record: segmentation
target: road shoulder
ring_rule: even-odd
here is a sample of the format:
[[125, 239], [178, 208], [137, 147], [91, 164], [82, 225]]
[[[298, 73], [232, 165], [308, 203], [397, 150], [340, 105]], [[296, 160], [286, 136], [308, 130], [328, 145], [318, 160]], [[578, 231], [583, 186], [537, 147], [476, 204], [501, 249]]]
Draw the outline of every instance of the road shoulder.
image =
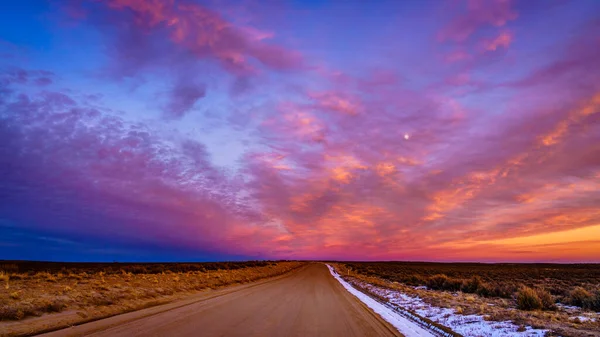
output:
[[305, 265], [278, 276], [267, 278], [244, 284], [231, 285], [215, 290], [208, 289], [197, 292], [182, 293], [145, 303], [127, 310], [118, 307], [113, 311], [107, 310], [88, 317], [83, 317], [75, 311], [69, 311], [11, 322], [2, 322], [1, 337], [32, 336], [40, 334], [44, 336], [79, 336], [92, 333], [171, 310], [257, 286], [285, 278], [305, 268]]

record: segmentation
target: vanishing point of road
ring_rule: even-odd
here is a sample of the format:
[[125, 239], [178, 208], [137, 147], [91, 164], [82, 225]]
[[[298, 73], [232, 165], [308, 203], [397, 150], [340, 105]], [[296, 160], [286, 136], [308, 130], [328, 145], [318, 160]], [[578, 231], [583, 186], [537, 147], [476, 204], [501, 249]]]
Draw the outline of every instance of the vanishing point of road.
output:
[[150, 313], [134, 312], [53, 332], [43, 335], [48, 337], [79, 336], [110, 337], [157, 336], [259, 336], [263, 337], [276, 336], [402, 336], [399, 332], [346, 290], [330, 273], [324, 264], [313, 263], [285, 275], [265, 281], [230, 288], [185, 304], [165, 309], [155, 309]]

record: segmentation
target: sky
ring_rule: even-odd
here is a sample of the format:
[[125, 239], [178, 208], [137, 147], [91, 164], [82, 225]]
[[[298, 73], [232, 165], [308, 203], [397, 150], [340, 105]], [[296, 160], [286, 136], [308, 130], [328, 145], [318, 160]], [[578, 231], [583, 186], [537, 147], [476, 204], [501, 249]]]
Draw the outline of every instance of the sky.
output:
[[200, 261], [262, 259], [310, 259], [516, 262], [600, 262], [600, 2], [595, 0], [422, 0], [390, 1], [212, 0], [20, 0], [0, 3], [0, 259], [75, 261]]

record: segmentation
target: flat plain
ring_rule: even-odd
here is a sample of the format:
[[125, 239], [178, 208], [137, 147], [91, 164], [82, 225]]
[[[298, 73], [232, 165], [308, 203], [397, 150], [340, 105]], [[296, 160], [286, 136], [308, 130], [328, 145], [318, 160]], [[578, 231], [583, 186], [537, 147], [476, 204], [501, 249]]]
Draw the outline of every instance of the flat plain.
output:
[[486, 264], [387, 262], [335, 262], [261, 261], [204, 263], [63, 263], [16, 261], [0, 262], [0, 336], [27, 336], [43, 333], [53, 336], [199, 335], [208, 336], [277, 336], [283, 333], [287, 336], [450, 336], [454, 337], [497, 336], [571, 336], [575, 337], [600, 336], [600, 316], [597, 312], [600, 299], [600, 266], [591, 264]]
[[73, 263], [14, 261], [0, 262], [0, 335], [24, 335], [68, 326], [184, 299], [201, 292], [212, 291], [228, 286], [249, 283], [259, 280], [284, 274], [303, 265], [303, 262], [279, 261], [219, 262], [215, 263]]
[[438, 308], [447, 310], [445, 314], [453, 314], [465, 317], [469, 315], [478, 316], [492, 322], [510, 321], [521, 327], [528, 326], [548, 330], [545, 335], [576, 336], [600, 336], [600, 264], [526, 264], [500, 263], [496, 264], [474, 263], [389, 262], [347, 262], [335, 264], [341, 273], [357, 287], [368, 288], [376, 297], [387, 291], [419, 300], [417, 304], [409, 304], [410, 300], [399, 301], [400, 305], [414, 309], [428, 307], [421, 312], [434, 311]]

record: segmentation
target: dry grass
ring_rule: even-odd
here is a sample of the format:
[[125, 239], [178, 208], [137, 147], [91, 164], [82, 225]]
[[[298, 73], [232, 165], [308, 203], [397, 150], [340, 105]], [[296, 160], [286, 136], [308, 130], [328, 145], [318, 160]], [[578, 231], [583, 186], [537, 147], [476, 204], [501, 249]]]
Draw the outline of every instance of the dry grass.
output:
[[282, 274], [300, 266], [301, 262], [273, 262], [212, 264], [128, 265], [106, 269], [88, 264], [83, 268], [70, 268], [57, 270], [39, 271], [32, 270], [14, 273], [0, 272], [0, 281], [4, 281], [7, 286], [0, 288], [0, 321], [22, 320], [29, 317], [75, 309], [87, 318], [86, 312], [102, 307], [110, 307], [117, 310], [129, 311], [134, 308], [147, 307], [151, 302], [162, 303], [174, 294], [188, 293], [208, 289], [214, 289], [224, 286], [240, 283], [244, 283]]
[[[511, 320], [518, 325], [552, 330], [550, 336], [570, 336], [577, 337], [600, 336], [600, 315], [583, 309], [566, 309], [556, 306], [556, 301], [561, 300], [566, 303], [575, 305], [594, 301], [594, 292], [585, 289], [594, 289], [600, 278], [593, 279], [588, 275], [600, 275], [597, 270], [589, 270], [593, 265], [585, 265], [585, 271], [558, 274], [553, 272], [552, 278], [532, 268], [530, 276], [525, 272], [528, 265], [513, 265], [513, 273], [507, 266], [505, 275], [497, 270], [486, 274], [486, 265], [481, 268], [485, 271], [478, 275], [470, 268], [460, 264], [443, 264], [442, 268], [436, 268], [436, 264], [426, 264], [423, 271], [418, 270], [418, 264], [404, 263], [388, 263], [395, 266], [393, 271], [383, 269], [386, 263], [339, 263], [334, 266], [344, 277], [357, 280], [381, 287], [396, 290], [409, 295], [418, 296], [430, 305], [445, 308], [454, 308], [458, 314], [475, 314], [482, 315], [487, 319], [497, 321]], [[510, 287], [519, 287], [509, 296], [493, 296], [483, 288], [508, 287], [506, 283], [510, 283]], [[398, 265], [408, 265], [409, 269], [398, 272], [402, 277], [394, 278]], [[596, 321], [589, 319], [581, 320], [578, 316], [595, 317]], [[361, 268], [361, 265], [376, 265], [375, 268]], [[425, 284], [429, 289], [415, 288]], [[376, 271], [381, 271], [384, 276], [378, 275]], [[462, 279], [458, 287], [457, 279]], [[553, 291], [548, 291], [546, 287], [551, 287]], [[519, 280], [525, 280], [521, 285]], [[515, 274], [521, 275], [518, 279]]]
[[[600, 264], [576, 264], [568, 265], [546, 264], [489, 264], [467, 263], [428, 263], [394, 262], [372, 262], [370, 263], [345, 263], [348, 267], [360, 274], [377, 276], [389, 280], [415, 286], [426, 286], [430, 289], [452, 291], [460, 291], [486, 297], [496, 297], [509, 299], [514, 298], [523, 286], [548, 292], [554, 301], [559, 303], [579, 306], [592, 310], [600, 311]], [[544, 306], [549, 310], [553, 306]], [[550, 298], [544, 294], [546, 300]]]
[[576, 287], [571, 291], [567, 300], [567, 303], [572, 305], [581, 307], [585, 309], [600, 311], [600, 292], [598, 289], [593, 293], [581, 287]]
[[540, 310], [544, 307], [542, 301], [535, 290], [531, 288], [527, 287], [523, 287], [517, 294], [517, 299], [516, 297], [517, 304], [517, 308], [521, 310]]
[[10, 282], [9, 284], [10, 279], [10, 275], [7, 273], [3, 271], [0, 271], [0, 282], [5, 282], [5, 286], [4, 286], [7, 291], [10, 287]]

